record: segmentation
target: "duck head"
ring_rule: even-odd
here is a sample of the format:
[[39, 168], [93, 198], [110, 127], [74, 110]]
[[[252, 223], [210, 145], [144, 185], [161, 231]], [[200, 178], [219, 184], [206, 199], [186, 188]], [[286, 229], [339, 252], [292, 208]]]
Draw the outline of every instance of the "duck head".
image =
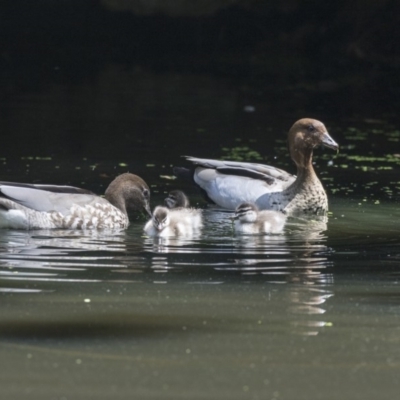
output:
[[138, 176], [130, 173], [124, 173], [115, 178], [108, 187], [105, 193], [105, 198], [112, 204], [128, 215], [128, 213], [141, 211], [143, 208], [151, 217], [152, 215], [150, 207], [150, 191], [148, 186], [144, 180]]
[[174, 190], [170, 192], [169, 192], [168, 196], [164, 201], [165, 205], [170, 209], [180, 207], [185, 207], [183, 208], [189, 207], [189, 201], [186, 195], [182, 191], [178, 190]]
[[289, 131], [288, 137], [290, 154], [292, 158], [298, 167], [308, 168], [311, 164], [313, 149], [320, 145], [330, 148], [334, 150], [338, 151], [339, 147], [337, 143], [332, 139], [323, 123], [317, 120], [309, 118], [304, 118], [295, 122]]
[[166, 207], [158, 206], [154, 209], [154, 211], [152, 217], [152, 221], [155, 228], [159, 231], [161, 231], [169, 225], [169, 211]]

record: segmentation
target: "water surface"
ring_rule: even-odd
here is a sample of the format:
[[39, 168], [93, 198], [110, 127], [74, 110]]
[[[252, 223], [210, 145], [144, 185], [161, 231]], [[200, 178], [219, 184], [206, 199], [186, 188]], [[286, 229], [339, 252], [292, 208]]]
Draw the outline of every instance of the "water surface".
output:
[[[170, 188], [184, 188], [196, 206], [204, 207], [205, 227], [200, 238], [159, 240], [145, 237], [142, 230], [145, 221], [137, 218], [125, 232], [0, 231], [0, 292], [1, 298], [0, 343], [2, 396], [8, 399], [99, 399], [119, 398], [168, 399], [392, 399], [398, 397], [400, 365], [399, 224], [400, 211], [397, 202], [399, 157], [394, 149], [400, 137], [395, 122], [384, 118], [329, 119], [329, 111], [307, 104], [327, 123], [330, 133], [342, 145], [340, 154], [317, 150], [315, 160], [317, 170], [330, 196], [330, 210], [328, 222], [290, 220], [281, 236], [234, 236], [227, 212], [207, 207], [190, 184], [173, 180], [170, 166], [184, 163], [180, 154], [253, 160], [268, 163], [293, 171], [286, 147], [284, 132], [294, 120], [290, 104], [276, 116], [269, 96], [249, 94], [237, 83], [206, 77], [146, 74], [120, 71], [105, 71], [98, 81], [69, 90], [61, 86], [28, 95], [15, 92], [7, 102], [7, 112], [1, 115], [3, 125], [18, 138], [14, 155], [2, 149], [2, 180], [76, 184], [102, 193], [115, 174], [128, 171], [138, 173], [151, 184], [154, 205], [160, 203]], [[55, 135], [51, 140], [43, 138], [43, 147], [31, 146], [41, 138], [41, 129], [54, 129]], [[69, 142], [68, 131], [73, 131], [77, 142]], [[104, 147], [110, 136], [119, 140]], [[26, 129], [34, 135], [24, 141]], [[100, 150], [90, 147], [97, 142]]]
[[[394, 398], [398, 390], [399, 359], [398, 231], [395, 221], [400, 211], [392, 204], [351, 209], [344, 200], [333, 203], [327, 230], [320, 231], [318, 225], [304, 232], [296, 220], [282, 235], [251, 237], [233, 237], [229, 222], [225, 222], [226, 212], [206, 211], [206, 231], [199, 240], [160, 240], [143, 237], [139, 221], [121, 233], [46, 231], [28, 232], [0, 231], [1, 265], [2, 319], [1, 323], [2, 389], [7, 398], [21, 398], [24, 394], [34, 398], [107, 398], [111, 396], [149, 398], [377, 398]], [[382, 225], [371, 226], [371, 220], [378, 216]]]

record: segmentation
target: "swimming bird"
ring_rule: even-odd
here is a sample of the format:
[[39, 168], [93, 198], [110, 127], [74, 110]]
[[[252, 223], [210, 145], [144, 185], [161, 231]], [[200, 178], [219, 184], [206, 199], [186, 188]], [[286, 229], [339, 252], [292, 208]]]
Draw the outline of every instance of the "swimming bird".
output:
[[267, 210], [259, 211], [256, 205], [249, 203], [242, 203], [236, 208], [234, 217], [232, 219], [234, 222], [234, 228], [236, 232], [246, 234], [263, 234], [278, 233], [282, 232], [287, 218], [283, 213], [277, 211]]
[[146, 224], [144, 228], [145, 233], [149, 236], [165, 237], [172, 236], [191, 236], [196, 233], [198, 233], [202, 226], [202, 217], [201, 210], [198, 210], [190, 208], [169, 209], [162, 206], [158, 206], [154, 209], [152, 217]]
[[129, 223], [128, 212], [144, 210], [151, 215], [149, 203], [150, 197], [150, 191], [148, 186], [139, 176], [129, 173], [125, 173], [112, 180], [105, 193], [105, 198], [100, 197], [88, 190], [70, 186], [47, 185], [0, 182], [0, 228], [23, 229], [52, 229], [56, 228], [63, 229], [123, 229], [128, 227]]
[[314, 148], [320, 145], [336, 150], [340, 147], [330, 136], [323, 123], [314, 119], [306, 118], [296, 121], [289, 131], [288, 136], [289, 149], [291, 157], [297, 167], [297, 176], [292, 175], [283, 170], [271, 166], [246, 162], [224, 161], [191, 157], [185, 158], [194, 164], [192, 171], [186, 168], [174, 167], [175, 176], [191, 177], [194, 181], [205, 193], [208, 199], [221, 207], [233, 210], [244, 202], [255, 203], [260, 210], [267, 209], [281, 211], [289, 215], [302, 213], [311, 214], [325, 214], [328, 208], [328, 202], [326, 193], [314, 170], [312, 163], [312, 157]]
[[165, 204], [167, 208], [171, 209], [176, 208], [187, 208], [191, 205], [190, 204], [189, 200], [185, 193], [179, 190], [174, 190], [169, 192], [168, 196], [165, 198], [164, 203]]

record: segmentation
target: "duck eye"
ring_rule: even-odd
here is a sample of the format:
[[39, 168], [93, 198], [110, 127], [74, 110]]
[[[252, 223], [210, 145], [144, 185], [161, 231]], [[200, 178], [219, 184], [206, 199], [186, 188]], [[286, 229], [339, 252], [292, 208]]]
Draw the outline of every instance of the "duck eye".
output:
[[311, 124], [312, 125], [308, 125], [307, 130], [310, 132], [314, 132], [315, 131], [315, 127]]
[[143, 195], [145, 198], [149, 198], [149, 190], [147, 189], [143, 189]]

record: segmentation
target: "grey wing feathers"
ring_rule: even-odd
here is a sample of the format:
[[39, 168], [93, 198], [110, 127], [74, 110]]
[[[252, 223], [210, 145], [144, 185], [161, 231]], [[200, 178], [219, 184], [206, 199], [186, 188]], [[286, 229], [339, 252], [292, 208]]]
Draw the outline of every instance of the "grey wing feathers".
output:
[[68, 212], [73, 204], [84, 206], [97, 200], [101, 202], [106, 200], [96, 196], [88, 194], [66, 193], [55, 193], [33, 187], [17, 186], [8, 186], [5, 184], [0, 185], [0, 193], [12, 200], [26, 207], [39, 211], [57, 211], [64, 214]]
[[246, 169], [234, 167], [220, 167], [222, 168], [217, 168], [217, 171], [223, 174], [230, 175], [242, 176], [265, 181], [267, 182], [265, 183], [272, 184], [275, 180], [271, 177], [253, 170]]
[[95, 195], [92, 191], [85, 189], [80, 188], [71, 186], [45, 185], [47, 184], [35, 184], [34, 187], [38, 189], [49, 191], [55, 193], [61, 193], [80, 194], [84, 194]]
[[5, 186], [27, 188], [45, 190], [50, 192], [59, 193], [67, 193], [88, 194], [95, 194], [88, 190], [76, 187], [70, 186], [61, 185], [39, 184], [33, 184], [19, 183], [3, 181], [0, 181], [0, 187], [4, 185]]
[[236, 174], [242, 176], [247, 176], [251, 178], [261, 179], [267, 181], [274, 179], [285, 181], [290, 181], [295, 179], [295, 176], [290, 174], [283, 170], [270, 166], [261, 164], [253, 163], [230, 161], [224, 161], [198, 158], [186, 156], [186, 159], [196, 165], [206, 168], [211, 168], [224, 173]]

